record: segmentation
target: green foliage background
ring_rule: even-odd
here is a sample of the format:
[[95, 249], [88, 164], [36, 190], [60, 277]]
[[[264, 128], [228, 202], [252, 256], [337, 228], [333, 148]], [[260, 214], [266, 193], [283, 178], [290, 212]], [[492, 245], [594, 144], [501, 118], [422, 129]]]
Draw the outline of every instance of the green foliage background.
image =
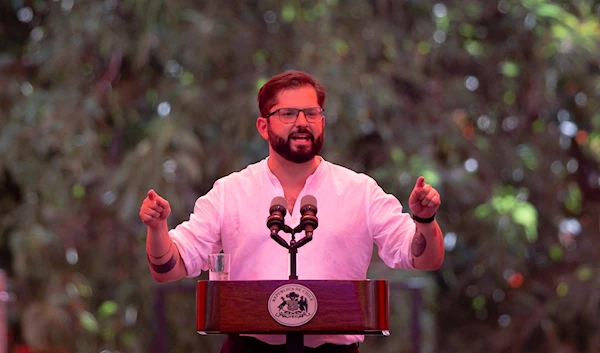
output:
[[[434, 273], [408, 273], [388, 270], [375, 258], [370, 277], [419, 281], [425, 285], [423, 352], [600, 352], [599, 202], [600, 198], [600, 40], [599, 2], [590, 0], [459, 1], [399, 0], [254, 1], [62, 0], [0, 0], [0, 265], [8, 271], [16, 298], [9, 312], [11, 320], [24, 323], [23, 334], [34, 348], [62, 347], [71, 352], [148, 352], [155, 342], [154, 284], [147, 270], [144, 251], [145, 230], [136, 213], [147, 190], [152, 187], [172, 202], [171, 226], [188, 217], [196, 198], [207, 191], [216, 179], [267, 156], [267, 145], [255, 131], [257, 89], [271, 76], [289, 68], [308, 71], [322, 82], [327, 90], [325, 159], [373, 175], [386, 190], [405, 202], [418, 174], [439, 189], [444, 201], [437, 217], [446, 235], [448, 250], [443, 269]], [[193, 295], [169, 294], [167, 318], [170, 351], [206, 352], [218, 348], [219, 338], [200, 338], [193, 331]], [[411, 303], [405, 293], [393, 292], [393, 337], [367, 340], [364, 351], [406, 352], [410, 350], [409, 324], [406, 315]]]

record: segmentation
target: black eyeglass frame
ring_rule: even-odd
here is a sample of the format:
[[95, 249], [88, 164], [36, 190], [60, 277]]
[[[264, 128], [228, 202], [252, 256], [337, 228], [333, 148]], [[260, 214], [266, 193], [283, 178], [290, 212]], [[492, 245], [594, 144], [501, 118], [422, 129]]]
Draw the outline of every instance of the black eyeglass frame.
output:
[[306, 114], [306, 110], [316, 109], [320, 109], [320, 113], [319, 114], [321, 118], [323, 118], [325, 109], [321, 107], [311, 107], [302, 109], [296, 108], [291, 108], [287, 107], [285, 108], [280, 108], [268, 114], [265, 118], [268, 118], [274, 115], [279, 113], [281, 110], [285, 110], [287, 109], [292, 110], [296, 110], [296, 115], [294, 121], [286, 122], [282, 121], [280, 115], [278, 115], [278, 117], [282, 123], [286, 124], [290, 124], [295, 123], [299, 116], [300, 112], [304, 114], [307, 121], [316, 122], [319, 120], [309, 120], [309, 119]]

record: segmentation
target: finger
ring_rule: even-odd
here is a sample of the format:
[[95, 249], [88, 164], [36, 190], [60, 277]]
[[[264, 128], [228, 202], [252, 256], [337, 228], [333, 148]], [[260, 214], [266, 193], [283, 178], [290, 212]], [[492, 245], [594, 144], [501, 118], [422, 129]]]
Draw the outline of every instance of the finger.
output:
[[146, 214], [142, 214], [141, 212], [140, 217], [143, 223], [147, 224], [156, 220], [157, 219]]
[[170, 208], [168, 202], [154, 191], [155, 190], [151, 189], [148, 192], [148, 199], [155, 202], [156, 204], [164, 209]]
[[148, 204], [148, 207], [153, 210], [159, 213], [162, 213], [164, 209], [164, 208], [157, 204], [157, 202], [152, 202]]
[[427, 184], [424, 184], [421, 188], [421, 189], [417, 191], [417, 198], [420, 202], [421, 201], [427, 198], [427, 197], [431, 191], [431, 186]]
[[435, 195], [427, 205], [423, 205], [430, 208], [434, 207], [438, 207], [440, 204], [440, 197], [439, 195]]
[[423, 176], [419, 176], [417, 179], [415, 186], [415, 188], [422, 188], [425, 184], [425, 180]]
[[436, 194], [437, 196], [437, 191], [430, 186], [431, 185], [426, 184], [425, 188], [421, 191], [419, 197], [420, 195], [419, 201], [421, 201], [421, 205], [425, 206], [426, 205], [433, 199]]
[[426, 195], [423, 199], [423, 201], [427, 200], [428, 202], [426, 203], [422, 203], [424, 206], [429, 202], [432, 200], [437, 196], [439, 201], [439, 193], [434, 188], [430, 187], [429, 188], [428, 192]]
[[156, 201], [156, 204], [164, 209], [168, 209], [170, 208], [169, 204], [166, 200], [159, 196]]
[[427, 207], [433, 202], [435, 202], [437, 193], [431, 193], [427, 195], [421, 203], [422, 206]]
[[431, 198], [430, 197], [426, 197], [419, 203], [423, 206], [427, 206], [431, 201]]
[[149, 209], [146, 209], [142, 210], [142, 213], [150, 217], [154, 218], [158, 218], [160, 217], [160, 213], [148, 208]]

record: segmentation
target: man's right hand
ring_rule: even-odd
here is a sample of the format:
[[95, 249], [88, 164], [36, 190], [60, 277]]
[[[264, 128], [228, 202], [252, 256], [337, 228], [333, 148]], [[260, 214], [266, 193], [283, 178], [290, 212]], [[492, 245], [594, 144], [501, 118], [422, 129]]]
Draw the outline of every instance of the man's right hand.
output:
[[157, 229], [166, 224], [166, 220], [171, 213], [171, 209], [168, 201], [158, 195], [152, 188], [148, 193], [141, 206], [139, 215], [143, 223], [152, 228]]

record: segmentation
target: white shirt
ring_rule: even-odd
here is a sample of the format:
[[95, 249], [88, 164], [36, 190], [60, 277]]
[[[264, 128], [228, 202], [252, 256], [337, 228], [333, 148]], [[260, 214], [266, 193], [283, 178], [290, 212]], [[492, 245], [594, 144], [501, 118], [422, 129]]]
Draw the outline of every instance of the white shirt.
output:
[[[285, 224], [293, 228], [300, 223], [300, 201], [304, 195], [313, 195], [317, 200], [319, 227], [313, 231], [313, 240], [297, 250], [297, 275], [300, 280], [365, 280], [373, 249], [373, 243], [377, 244], [379, 257], [391, 268], [414, 269], [410, 249], [416, 226], [408, 213], [402, 213], [402, 204], [392, 195], [386, 194], [371, 177], [322, 160], [314, 173], [308, 178], [293, 207], [293, 213], [286, 213]], [[217, 180], [209, 192], [197, 200], [191, 218], [169, 232], [181, 255], [189, 277], [197, 277], [202, 270], [208, 270], [208, 255], [222, 251], [231, 254], [230, 280], [284, 280], [289, 278], [290, 272], [288, 251], [271, 239], [266, 223], [272, 198], [284, 195], [282, 186], [264, 159], [244, 169]], [[363, 341], [364, 336], [354, 335], [305, 335], [305, 346], [316, 347], [324, 343], [347, 344]], [[285, 344], [285, 335], [252, 335], [270, 344]], [[279, 235], [289, 243], [290, 235], [281, 231]], [[297, 241], [305, 236], [303, 232], [295, 235]]]

